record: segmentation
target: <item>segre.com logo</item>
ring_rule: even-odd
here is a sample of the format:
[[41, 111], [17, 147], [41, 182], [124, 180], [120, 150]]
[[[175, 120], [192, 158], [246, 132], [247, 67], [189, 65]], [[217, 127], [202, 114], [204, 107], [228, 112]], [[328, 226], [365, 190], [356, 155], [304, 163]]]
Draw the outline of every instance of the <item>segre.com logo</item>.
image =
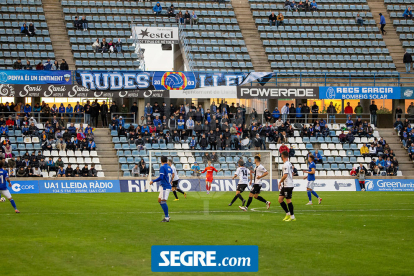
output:
[[222, 246], [152, 246], [151, 251], [151, 266], [153, 272], [258, 272], [258, 246]]

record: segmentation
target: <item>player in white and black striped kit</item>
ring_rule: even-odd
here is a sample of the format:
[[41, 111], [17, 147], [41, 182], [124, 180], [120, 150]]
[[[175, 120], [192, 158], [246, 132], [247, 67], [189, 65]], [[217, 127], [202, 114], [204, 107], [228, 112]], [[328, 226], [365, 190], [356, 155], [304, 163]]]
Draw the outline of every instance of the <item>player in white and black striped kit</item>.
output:
[[229, 206], [233, 206], [232, 205], [237, 199], [238, 197], [242, 202], [242, 206], [244, 206], [246, 201], [245, 201], [241, 195], [242, 192], [246, 189], [248, 184], [249, 184], [249, 180], [250, 170], [245, 167], [244, 166], [244, 161], [240, 160], [238, 163], [239, 166], [235, 173], [235, 174], [232, 179], [234, 180], [237, 177], [239, 177], [239, 181], [237, 186], [236, 195], [233, 199]]
[[[279, 183], [278, 182], [278, 187], [280, 192], [279, 197], [279, 202], [281, 206], [286, 213], [286, 215], [283, 221], [296, 221], [294, 214], [293, 204], [291, 201], [294, 184], [293, 186], [293, 174], [292, 165], [289, 161], [289, 154], [287, 151], [283, 151], [281, 155], [283, 162], [284, 162], [283, 167], [283, 175]], [[284, 200], [284, 199], [286, 199], [286, 204]]]
[[251, 170], [251, 180], [250, 184], [251, 186], [253, 182], [253, 185], [250, 192], [248, 201], [246, 206], [239, 206], [240, 210], [247, 211], [252, 201], [253, 197], [258, 200], [263, 202], [266, 203], [267, 209], [271, 208], [270, 207], [271, 202], [270, 201], [266, 201], [264, 198], [259, 195], [262, 185], [262, 178], [268, 175], [268, 171], [264, 168], [264, 166], [260, 164], [260, 157], [256, 155], [254, 159], [256, 166], [254, 170], [254, 174]]
[[185, 195], [184, 196], [186, 199], [186, 192], [184, 192], [179, 188], [178, 187], [179, 179], [177, 171], [171, 159], [168, 160], [168, 165], [171, 167], [172, 171], [173, 175], [172, 173], [171, 186], [172, 186], [171, 189], [176, 199], [173, 201], [178, 201], [177, 191]]

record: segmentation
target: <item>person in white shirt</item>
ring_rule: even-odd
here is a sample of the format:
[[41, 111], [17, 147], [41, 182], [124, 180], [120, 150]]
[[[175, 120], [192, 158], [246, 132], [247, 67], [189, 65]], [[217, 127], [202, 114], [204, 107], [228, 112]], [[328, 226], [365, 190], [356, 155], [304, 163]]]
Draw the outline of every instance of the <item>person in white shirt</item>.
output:
[[242, 206], [244, 206], [246, 201], [245, 201], [241, 195], [242, 192], [246, 189], [248, 184], [249, 184], [249, 180], [250, 170], [248, 169], [244, 166], [244, 161], [239, 159], [238, 164], [239, 166], [234, 175], [232, 179], [234, 180], [237, 177], [239, 177], [239, 181], [237, 186], [236, 195], [233, 199], [229, 206], [233, 206], [232, 205], [237, 199], [238, 197], [242, 202]]
[[289, 113], [289, 104], [287, 103], [286, 105], [282, 107], [281, 111], [282, 115], [282, 121], [285, 122], [286, 122], [287, 118], [287, 116]]
[[[279, 198], [279, 202], [281, 206], [286, 213], [286, 215], [283, 221], [296, 221], [294, 214], [293, 204], [291, 200], [294, 185], [293, 184], [293, 176], [292, 165], [289, 161], [289, 154], [287, 151], [283, 151], [281, 154], [282, 159], [284, 163], [283, 166], [283, 176], [278, 184], [279, 192], [280, 190]], [[284, 199], [286, 198], [286, 204]]]
[[183, 194], [186, 199], [186, 192], [184, 192], [178, 187], [179, 181], [179, 177], [176, 168], [173, 164], [172, 160], [170, 158], [168, 161], [168, 165], [171, 167], [172, 171], [171, 184], [172, 188], [171, 189], [176, 199], [173, 201], [178, 201], [177, 191]]
[[135, 165], [132, 170], [131, 173], [132, 176], [139, 176], [140, 172], [140, 170], [137, 163], [136, 165], [135, 163]]
[[263, 202], [266, 203], [267, 209], [271, 208], [270, 207], [271, 202], [270, 201], [266, 201], [264, 198], [259, 195], [262, 185], [262, 178], [268, 175], [268, 171], [264, 168], [264, 166], [260, 164], [260, 160], [261, 160], [260, 156], [255, 156], [254, 160], [256, 165], [256, 166], [253, 174], [253, 171], [250, 172], [251, 176], [250, 185], [251, 186], [253, 182], [253, 185], [250, 192], [248, 201], [246, 206], [239, 206], [240, 210], [247, 211], [252, 201], [253, 197], [258, 200]]

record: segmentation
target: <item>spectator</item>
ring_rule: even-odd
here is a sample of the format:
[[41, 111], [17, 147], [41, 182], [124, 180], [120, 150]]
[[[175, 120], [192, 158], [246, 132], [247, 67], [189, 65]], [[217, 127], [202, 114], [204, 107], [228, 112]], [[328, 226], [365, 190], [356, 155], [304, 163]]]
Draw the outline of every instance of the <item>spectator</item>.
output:
[[413, 61], [412, 58], [411, 54], [406, 51], [403, 57], [403, 62], [405, 65], [406, 69], [406, 73], [410, 73], [410, 69], [412, 61]]
[[289, 149], [283, 142], [279, 149], [280, 154], [285, 151], [289, 152]]
[[84, 17], [86, 16], [83, 16], [81, 22], [80, 20], [81, 28], [84, 30], [82, 31], [87, 31], [88, 27], [88, 20]]
[[302, 110], [302, 104], [299, 104], [296, 109], [295, 111], [297, 120], [295, 121], [298, 123], [302, 123], [304, 122], [302, 118], [303, 117]]
[[387, 169], [387, 176], [397, 176], [397, 169], [395, 168], [394, 163], [391, 163], [389, 167]]
[[318, 149], [316, 149], [313, 155], [314, 155], [315, 158], [314, 161], [317, 165], [318, 163], [323, 164], [323, 159], [321, 155], [318, 151]]
[[114, 48], [114, 44], [111, 39], [108, 44], [108, 48], [109, 46], [108, 51], [108, 52], [113, 53], [115, 52]]
[[411, 143], [411, 145], [408, 149], [408, 153], [410, 160], [414, 160], [414, 143]]
[[92, 48], [95, 53], [99, 51], [101, 46], [100, 41], [99, 43], [99, 38], [97, 38], [95, 42], [92, 44]]
[[23, 23], [23, 27], [22, 25], [20, 33], [25, 34], [27, 37], [28, 35], [28, 28], [26, 24], [27, 23]]
[[34, 23], [30, 23], [28, 29], [28, 36], [31, 37], [36, 35], [36, 29], [34, 25], [32, 24]]
[[55, 60], [53, 66], [52, 64], [51, 70], [59, 70], [60, 67], [57, 60]]
[[351, 118], [351, 116], [349, 116], [347, 121], [346, 122], [345, 126], [346, 124], [346, 126], [349, 130], [353, 128], [354, 123]]
[[274, 26], [273, 25], [277, 26], [277, 21], [276, 23], [277, 17], [274, 13], [273, 11], [269, 16], [269, 22], [270, 26]]
[[60, 65], [60, 70], [69, 70], [69, 67], [65, 59], [62, 59], [62, 61]]
[[346, 136], [346, 139], [349, 144], [352, 144], [354, 142], [355, 138], [352, 132], [350, 130]]
[[285, 9], [287, 9], [287, 11], [291, 11], [292, 7], [291, 9], [291, 4], [289, 0], [286, 0], [284, 6]]
[[339, 138], [340, 143], [345, 143], [346, 142], [346, 138], [347, 138], [345, 133], [344, 135], [344, 131], [341, 131], [341, 133], [338, 138]]
[[57, 177], [66, 177], [66, 172], [63, 166], [59, 166], [58, 172], [57, 173]]
[[146, 162], [144, 162], [142, 163], [141, 164], [139, 168], [140, 168], [140, 176], [148, 176], [149, 172], [149, 167], [148, 169], [145, 163]]
[[383, 13], [379, 13], [380, 18], [380, 22], [381, 28], [380, 28], [382, 35], [385, 35], [387, 33], [384, 29], [386, 24], [385, 17], [381, 14]]
[[305, 0], [305, 3], [302, 5], [304, 5], [304, 9], [306, 12], [311, 10], [311, 2], [308, 1], [310, 0]]
[[277, 27], [281, 25], [284, 26], [284, 17], [280, 11], [277, 17], [276, 25]]
[[175, 9], [173, 4], [171, 4], [171, 5], [167, 10], [167, 16], [170, 17], [175, 17]]
[[336, 118], [335, 113], [336, 115], [336, 109], [334, 105], [333, 106], [333, 102], [330, 102], [330, 104], [327, 109], [328, 116], [329, 120], [329, 123], [336, 123]]
[[136, 165], [132, 168], [131, 172], [131, 176], [133, 177], [136, 176], [138, 177], [140, 173], [139, 167], [138, 164], [134, 164]]
[[383, 169], [384, 171], [385, 169], [385, 162], [382, 157], [383, 156], [379, 156], [379, 157], [376, 162], [376, 164], [382, 172]]
[[48, 58], [46, 63], [43, 64], [44, 70], [51, 70], [52, 68], [53, 63], [51, 62], [50, 58]]
[[80, 30], [82, 29], [82, 25], [80, 20], [78, 20], [78, 16], [75, 16], [75, 19], [73, 23], [74, 27], [76, 30]]
[[109, 51], [109, 46], [107, 42], [106, 43], [106, 38], [103, 38], [101, 43], [100, 45], [100, 49], [102, 53], [105, 53]]
[[66, 177], [73, 177], [74, 175], [74, 170], [71, 166], [71, 164], [68, 164], [67, 168], [66, 169]]
[[198, 17], [195, 13], [195, 11], [193, 11], [191, 15], [191, 19], [190, 22], [191, 26], [195, 24], [196, 26], [198, 23]]
[[115, 48], [117, 53], [122, 53], [122, 42], [120, 38], [118, 38], [118, 40], [115, 44]]
[[302, 0], [300, 0], [300, 2], [298, 4], [298, 9], [301, 11], [305, 10], [304, 9], [304, 4]]
[[187, 10], [184, 15], [184, 24], [189, 24], [190, 22], [191, 17], [189, 12]]
[[86, 163], [83, 168], [81, 170], [81, 175], [84, 177], [88, 177], [89, 173], [88, 165]]
[[350, 102], [347, 102], [347, 106], [345, 107], [344, 112], [347, 116], [347, 117], [351, 118], [350, 117], [353, 113], [353, 109], [351, 105], [350, 107]]
[[13, 69], [15, 70], [19, 70], [23, 69], [23, 66], [21, 62], [21, 61], [20, 57], [13, 65]]
[[313, 0], [311, 4], [310, 5], [311, 10], [313, 11], [317, 11], [317, 4], [315, 0]]
[[18, 171], [17, 169], [16, 177], [25, 177], [27, 176], [26, 172], [25, 167], [19, 167]]
[[162, 11], [162, 6], [161, 8], [160, 2], [157, 2], [155, 6], [154, 5], [153, 10], [154, 14], [159, 15], [160, 15]]
[[79, 177], [82, 176], [82, 173], [79, 167], [80, 166], [77, 166], [73, 173], [75, 177]]
[[362, 107], [360, 102], [357, 103], [359, 104], [355, 107], [354, 111], [356, 115], [356, 118], [362, 118], [363, 108], [364, 107]]
[[184, 20], [182, 12], [181, 11], [177, 13], [176, 16], [176, 22], [180, 24], [183, 24], [184, 22]]
[[365, 20], [361, 17], [359, 13], [358, 13], [355, 20], [357, 21], [355, 22], [361, 26], [363, 26]]
[[371, 125], [372, 123], [375, 127], [377, 124], [377, 111], [378, 109], [376, 103], [375, 105], [375, 101], [372, 101], [372, 103], [369, 108], [371, 116]]
[[405, 19], [412, 19], [413, 17], [412, 10], [411, 12], [411, 7], [406, 7], [408, 8], [404, 11], [403, 16]]
[[293, 0], [291, 4], [291, 9], [297, 12], [298, 10], [297, 5], [295, 1], [296, 0]]
[[97, 170], [95, 169], [95, 165], [93, 164], [91, 164], [91, 168], [88, 172], [88, 177], [97, 177]]
[[192, 174], [194, 176], [198, 176], [200, 172], [200, 167], [197, 162], [194, 162], [194, 164], [191, 168]]
[[286, 122], [287, 118], [288, 120], [288, 115], [290, 110], [289, 109], [289, 105], [287, 102], [286, 105], [282, 107], [282, 111], [281, 109], [282, 115], [282, 121], [285, 122]]
[[364, 145], [360, 148], [360, 154], [365, 157], [369, 157], [370, 156], [369, 149], [366, 144], [362, 144]]
[[365, 178], [367, 170], [366, 169], [361, 163], [359, 167], [358, 167], [356, 171], [357, 171], [357, 175], [359, 183], [361, 190], [361, 191], [365, 191]]
[[27, 62], [23, 69], [26, 70], [32, 70], [32, 67], [29, 60], [27, 60]]
[[36, 70], [44, 70], [44, 67], [42, 63], [40, 61], [36, 66]]

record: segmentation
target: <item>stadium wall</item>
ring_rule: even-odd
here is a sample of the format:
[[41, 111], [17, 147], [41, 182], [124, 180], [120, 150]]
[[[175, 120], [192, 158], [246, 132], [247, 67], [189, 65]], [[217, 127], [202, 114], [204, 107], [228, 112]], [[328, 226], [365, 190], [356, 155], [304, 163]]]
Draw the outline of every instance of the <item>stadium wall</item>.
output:
[[[62, 180], [54, 179], [52, 180], [32, 180], [12, 181], [12, 188], [9, 189], [12, 194], [60, 193], [108, 193], [131, 192], [146, 192], [146, 180], [94, 180], [84, 179]], [[370, 179], [365, 182], [366, 187], [366, 191], [371, 191], [402, 192], [407, 191], [414, 192], [414, 179]], [[338, 179], [334, 180], [328, 179], [315, 180], [315, 190], [320, 191], [360, 191], [358, 180], [354, 179]], [[212, 184], [212, 191], [218, 191], [231, 192], [236, 191], [237, 181], [230, 179], [216, 179]], [[186, 192], [192, 192], [205, 191], [205, 185], [197, 179], [181, 179], [179, 185], [182, 190]], [[263, 191], [269, 191], [278, 192], [277, 180], [274, 178], [270, 184], [268, 180], [263, 180]], [[295, 191], [306, 191], [307, 180], [294, 179]], [[148, 192], [158, 192], [159, 186], [155, 183]]]

